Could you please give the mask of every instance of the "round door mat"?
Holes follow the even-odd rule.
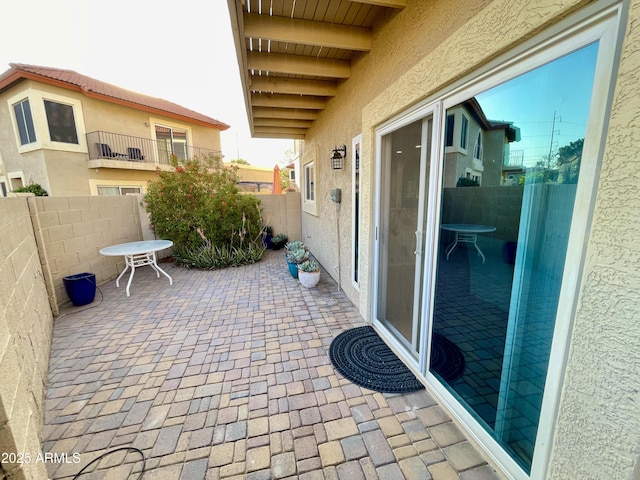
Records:
[[[419,390],[425,388],[414,375],[383,341],[371,326],[365,326],[346,330],[335,337],[330,346],[329,356],[336,370],[352,382],[360,386],[371,390],[388,393],[404,393]]]
[[[387,393],[404,393],[424,389],[423,385],[408,368],[383,341],[371,326],[365,326],[347,330],[339,334],[332,342],[329,349],[329,356],[336,370],[352,382],[362,387],[372,390]],[[432,336],[431,363],[431,370],[438,374],[443,380],[450,382],[459,377],[464,371],[465,362],[463,354],[457,346],[440,334],[433,332]]]

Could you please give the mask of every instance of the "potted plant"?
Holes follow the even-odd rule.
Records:
[[[304,262],[309,259],[309,252],[304,248],[295,248],[287,251],[286,258],[288,265],[290,273],[293,278],[298,278],[298,265]]]
[[[279,250],[283,247],[284,247],[287,242],[288,238],[285,234],[278,234],[274,236],[273,237],[271,241],[273,250]]]
[[[272,249],[273,227],[269,226],[264,226],[263,229],[263,242],[264,246],[268,249]]]
[[[298,240],[294,241],[292,241],[285,244],[285,249],[288,251],[298,248],[306,248],[303,242]]]
[[[299,264],[298,265],[298,277],[301,283],[304,287],[309,288],[315,287],[318,283],[320,278],[320,265],[315,259],[309,259]]]

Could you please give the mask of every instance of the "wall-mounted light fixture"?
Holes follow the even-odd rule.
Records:
[[[343,146],[333,148],[333,153],[331,157],[331,165],[332,169],[343,169],[344,160],[346,156],[347,151],[346,149],[346,145],[341,145]]]

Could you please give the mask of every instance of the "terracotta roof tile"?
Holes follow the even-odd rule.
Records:
[[[122,88],[78,73],[70,70],[30,65],[11,63],[11,69],[0,76],[0,91],[9,84],[13,84],[20,79],[21,73],[47,78],[87,93],[101,96],[106,101],[112,99],[118,103],[126,103],[140,106],[188,119],[207,124],[222,130],[229,129],[229,125],[212,118],[163,99],[153,97]]]

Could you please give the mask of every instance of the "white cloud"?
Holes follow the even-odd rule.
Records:
[[[174,102],[229,124],[231,128],[221,134],[223,154],[229,159],[240,157],[254,165],[271,167],[284,159],[286,150],[294,148],[291,140],[251,139],[249,130],[226,2],[219,0],[183,0],[179,2],[139,0],[112,0],[105,2],[90,0],[21,0],[3,8],[3,17],[8,20],[0,31],[0,71],[8,70],[10,62],[72,69],[89,76],[126,88]]]

